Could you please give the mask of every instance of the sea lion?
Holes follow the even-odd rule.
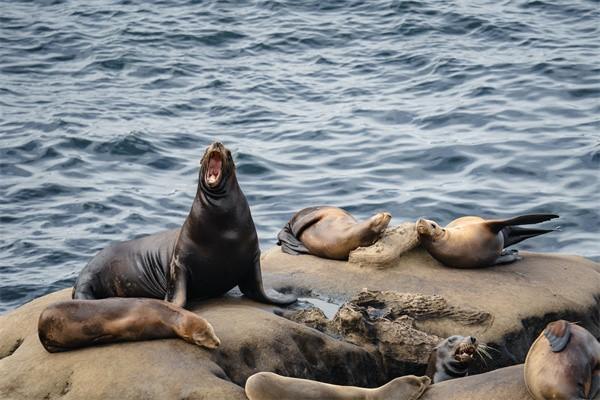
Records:
[[[261,372],[251,376],[246,382],[245,389],[247,397],[251,400],[273,400],[292,399],[315,400],[350,400],[359,399],[382,400],[411,400],[418,399],[425,391],[431,382],[428,377],[405,376],[397,378],[378,388],[363,388],[351,386],[341,386],[303,379],[286,377],[269,372]]]
[[[538,337],[530,348],[525,361],[524,370],[524,377],[527,388],[531,396],[537,400],[555,399],[559,400],[600,399],[600,342],[589,332],[584,328],[564,320],[558,320],[547,325],[545,329]]]
[[[99,300],[114,297],[137,297],[163,299],[174,305],[164,304],[160,315],[171,313],[173,305],[184,307],[189,298],[201,299],[222,295],[237,285],[243,294],[257,301],[281,305],[290,304],[296,300],[295,296],[282,294],[272,291],[267,295],[263,288],[260,266],[260,252],[257,234],[247,201],[239,186],[231,153],[221,143],[215,142],[207,148],[201,161],[197,192],[190,211],[182,227],[109,246],[98,253],[81,272],[76,282],[72,296],[76,300],[96,300],[92,303],[79,303],[94,321],[88,323],[91,327],[96,322],[102,324],[114,317],[115,306],[111,301]],[[154,313],[161,303],[134,300],[119,302],[117,317],[133,323],[136,318],[145,319],[147,313]],[[138,340],[157,337],[150,330],[158,327],[151,321],[149,326],[132,337],[127,324],[117,324],[124,329],[119,333],[116,324],[107,329],[112,334],[101,341]],[[61,304],[54,305],[52,314],[63,324],[78,324],[81,315],[72,311],[73,304]],[[57,329],[52,337],[59,343],[74,342],[79,346],[95,343],[85,335],[69,338],[56,338]],[[46,314],[41,313],[39,337],[49,337],[50,332],[44,330],[53,325],[45,322]],[[64,328],[65,336],[78,330]],[[64,309],[63,318],[56,317]],[[177,327],[172,327],[172,332],[178,332]]]
[[[438,344],[431,353],[426,371],[426,376],[430,377],[433,384],[448,380],[467,376],[470,365],[473,360],[476,353],[480,353],[479,344],[476,338],[471,336],[464,337],[458,335],[454,335],[445,339]]]
[[[347,260],[350,252],[358,247],[370,246],[378,240],[388,225],[392,215],[386,212],[379,213],[365,221],[360,223],[349,213],[337,207],[323,206],[302,209],[296,213],[279,233],[277,243],[285,253],[296,255],[301,254],[310,254],[325,258],[341,260]]]
[[[109,298],[102,300],[101,310],[99,314],[97,300],[73,300],[54,303],[42,311],[39,320],[38,333],[40,341],[49,352],[65,351],[85,346],[91,343],[98,344],[119,341],[147,340],[171,337],[179,337],[190,343],[213,349],[220,345],[220,341],[215,334],[213,328],[206,320],[191,312],[162,300],[131,298]]]
[[[534,224],[560,217],[554,214],[530,214],[502,220],[485,220],[479,217],[473,216],[462,217],[454,220],[443,229],[436,222],[420,218],[415,224],[421,245],[437,260],[446,266],[460,268],[479,268],[493,265],[510,263],[521,259],[517,250],[505,250],[505,248],[535,236],[554,231],[554,229],[540,229],[524,228],[514,225],[523,224]]]

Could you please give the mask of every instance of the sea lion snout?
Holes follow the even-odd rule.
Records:
[[[226,177],[230,168],[233,163],[230,151],[220,142],[215,142],[208,146],[201,160],[201,178],[210,189],[217,187]]]

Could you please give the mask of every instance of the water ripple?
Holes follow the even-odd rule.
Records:
[[[204,147],[214,139],[225,141],[237,160],[239,179],[249,200],[263,248],[274,245],[276,234],[295,210],[309,205],[328,204],[343,206],[362,219],[379,210],[391,211],[395,223],[427,215],[444,223],[460,215],[506,216],[530,212],[560,213],[561,231],[525,242],[524,249],[573,253],[599,259],[600,193],[600,42],[600,11],[596,2],[508,1],[445,2],[423,1],[301,1],[275,0],[202,2],[189,0],[142,3],[102,0],[87,4],[58,1],[3,3],[0,21],[0,313],[42,294],[71,285],[86,261],[106,244],[181,225],[196,189],[198,163]]]

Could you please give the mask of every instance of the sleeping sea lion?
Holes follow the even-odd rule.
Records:
[[[559,400],[594,399],[600,399],[600,342],[589,332],[584,328],[572,323],[562,320],[549,323],[544,331],[537,338],[530,348],[525,361],[524,372],[525,383],[530,394],[536,400],[554,399]]]
[[[448,380],[467,376],[470,365],[474,359],[475,354],[479,352],[479,344],[475,337],[469,336],[465,337],[456,335],[447,338],[442,341],[435,347],[430,356],[426,372],[426,376],[430,377],[433,384]]]
[[[353,400],[358,399],[381,400],[412,400],[417,399],[425,392],[431,380],[427,377],[405,376],[397,378],[378,388],[363,388],[351,386],[344,386],[329,384],[311,380],[286,377],[269,372],[261,372],[251,376],[246,382],[245,391],[250,400],[276,400],[291,399],[314,400]]]
[[[182,331],[174,325],[167,329],[159,328],[159,321],[171,326],[178,318],[189,319],[189,314],[183,308],[189,298],[200,299],[222,295],[237,285],[243,294],[257,301],[281,305],[292,303],[297,298],[272,291],[267,295],[263,288],[260,266],[260,250],[255,227],[246,198],[239,186],[231,153],[221,143],[215,142],[207,148],[201,162],[197,191],[190,211],[182,227],[109,246],[98,253],[80,273],[73,291],[74,304],[55,304],[51,313],[42,313],[39,322],[39,338],[52,336],[55,344],[48,351],[56,351],[62,346],[66,349],[88,345],[101,341],[138,340],[161,337],[172,337]],[[93,330],[96,335],[64,325],[79,324],[83,314],[89,315],[91,320],[85,323],[90,327],[118,318],[122,323]],[[137,300],[123,301],[101,300],[113,297],[130,297],[163,299],[171,303]],[[142,320],[149,324],[145,329],[137,329]],[[86,308],[80,312],[73,311],[73,307]],[[94,300],[85,302],[76,300]],[[55,324],[62,324],[58,329]]]
[[[540,229],[524,228],[514,225],[523,224],[534,224],[560,217],[553,214],[530,214],[503,220],[485,220],[479,217],[472,216],[462,217],[453,221],[442,229],[436,222],[420,218],[416,223],[417,233],[422,246],[437,260],[446,266],[460,268],[479,268],[499,264],[511,263],[520,259],[517,250],[504,250],[505,248],[529,238],[553,231],[553,229]]]
[[[384,211],[375,215],[364,222],[358,223],[352,215],[340,208],[327,206],[317,206],[303,209],[296,213],[279,233],[277,244],[281,246],[283,252],[294,255],[301,254],[310,254],[325,258],[343,260],[347,260],[350,252],[356,248],[370,246],[378,240],[388,225],[392,215]]]

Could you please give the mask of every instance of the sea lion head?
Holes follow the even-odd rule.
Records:
[[[438,359],[451,359],[465,366],[465,367],[472,362],[479,346],[477,339],[472,336],[462,337],[464,336],[455,335],[449,337],[440,343],[437,347]]]
[[[390,213],[386,212],[380,212],[373,216],[370,220],[370,230],[377,234],[376,240],[378,239],[387,227],[392,217]]]
[[[420,239],[429,239],[430,241],[434,241],[442,237],[444,233],[445,229],[439,226],[435,221],[429,220],[423,218],[419,218],[416,223],[416,227],[417,233]]]
[[[223,186],[230,176],[235,170],[235,165],[230,151],[221,142],[215,142],[208,146],[200,163],[200,179],[204,187],[210,190],[215,190]]]

